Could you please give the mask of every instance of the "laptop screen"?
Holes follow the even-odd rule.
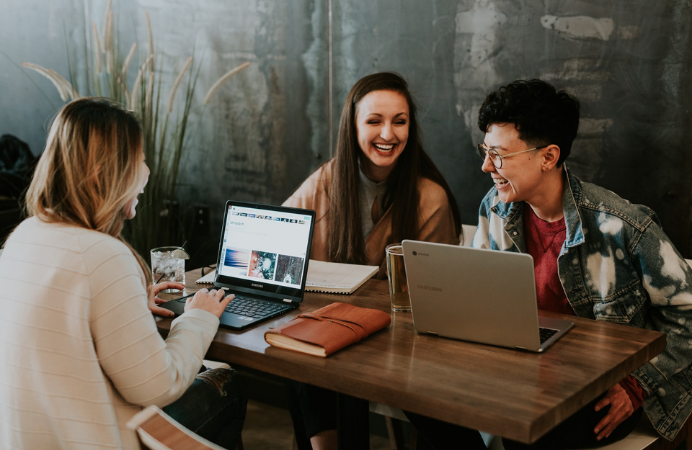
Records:
[[[217,265],[217,281],[226,284],[290,296],[300,295],[305,283],[314,219],[314,211],[234,202],[228,202]]]

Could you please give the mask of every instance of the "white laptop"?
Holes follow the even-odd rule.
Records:
[[[571,321],[538,316],[534,277],[533,260],[531,255],[406,240],[402,242],[414,325],[418,332],[499,346],[542,352],[556,341],[575,324]]]

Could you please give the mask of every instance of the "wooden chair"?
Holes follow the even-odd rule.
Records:
[[[692,427],[688,418],[688,420],[673,441],[669,441],[659,436],[645,415],[638,425],[628,436],[621,440],[612,444],[603,447],[599,447],[600,450],[692,450]],[[501,439],[493,436],[490,441],[485,441],[488,445],[489,450],[503,450]]]
[[[199,436],[180,424],[156,406],[149,406],[133,417],[127,424],[128,428],[136,431],[143,449],[158,450],[224,450],[223,448]],[[208,368],[231,368],[228,364],[216,361],[204,360],[203,365]],[[241,440],[235,450],[244,450],[243,444]]]
[[[136,431],[143,449],[158,450],[223,450],[223,448],[210,442],[202,438],[181,425],[157,407],[152,405],[146,408],[134,416],[128,423],[128,428]]]
[[[625,438],[615,443],[600,448],[604,450],[675,450],[679,448],[686,450],[692,450],[692,428],[689,418],[676,437],[673,441],[669,441],[659,436],[645,415],[636,428]]]
[[[663,438],[656,432],[645,415],[638,425],[628,436],[621,440],[612,444],[597,449],[599,450],[692,450],[692,427],[689,419],[672,442]],[[492,437],[490,441],[486,441],[489,450],[503,450],[502,442],[500,438],[496,437]]]
[[[390,442],[390,448],[393,450],[401,450],[405,448],[404,443],[404,434],[401,426],[401,422],[408,422],[407,418],[401,409],[395,408],[382,404],[374,402],[369,402],[369,408],[370,412],[384,416],[385,421]],[[415,428],[411,427],[409,450],[416,450],[417,434]]]
[[[374,402],[369,402],[369,410],[370,412],[384,416],[388,434],[390,441],[390,448],[393,450],[402,450],[406,448],[404,441],[403,430],[401,426],[401,422],[409,422],[402,410],[378,403]],[[416,450],[417,434],[415,428],[411,427],[410,442],[408,450]],[[292,450],[298,450],[298,444],[294,435],[292,446]]]
[[[476,230],[477,226],[472,225],[462,224],[463,238],[460,235],[460,246],[470,247]]]

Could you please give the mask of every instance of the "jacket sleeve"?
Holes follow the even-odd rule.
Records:
[[[479,215],[477,228],[470,247],[482,249],[487,249],[491,248],[490,241],[490,217],[491,213],[490,208],[489,192],[482,201],[479,207]]]
[[[678,252],[658,224],[652,221],[642,234],[633,251],[633,263],[641,273],[642,285],[650,298],[650,307],[646,327],[667,333],[666,349],[649,362],[665,377],[670,377],[692,364],[692,352],[689,348],[689,344],[692,340],[692,270],[685,260]]]
[[[168,338],[164,341],[159,334],[153,317],[147,306],[147,293],[143,284],[141,271],[133,255],[121,242],[110,240],[93,247],[85,254],[86,266],[91,268],[89,275],[91,294],[90,327],[97,358],[105,374],[126,401],[140,406],[155,405],[163,407],[178,399],[192,383],[218,327],[219,320],[211,313],[197,309],[185,313],[173,322]]]

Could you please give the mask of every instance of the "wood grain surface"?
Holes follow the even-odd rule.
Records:
[[[250,329],[238,332],[220,327],[206,357],[256,369],[439,419],[527,443],[533,442],[603,392],[662,351],[665,346],[665,335],[658,332],[574,317],[575,327],[544,353],[538,354],[419,334],[415,331],[410,313],[394,313],[390,311],[387,281],[372,279],[351,295],[307,293],[299,309],[283,316],[263,322]],[[272,347],[264,341],[264,332],[288,321],[301,312],[312,311],[336,301],[387,311],[393,317],[391,326],[325,359]],[[199,269],[186,273],[188,293],[198,290],[194,282],[199,276]],[[171,319],[158,319],[159,329],[164,336],[170,327]],[[545,316],[568,318],[562,315],[540,312]]]

